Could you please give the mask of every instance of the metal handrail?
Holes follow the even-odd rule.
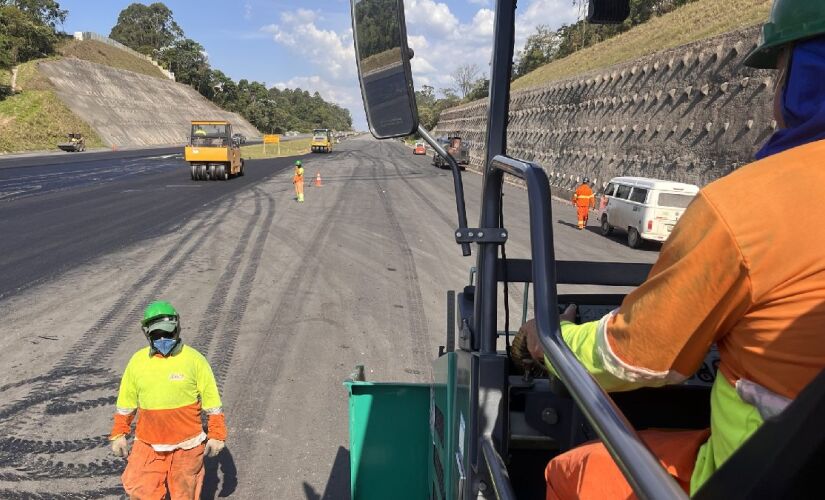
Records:
[[[481,450],[489,471],[493,489],[496,498],[500,500],[516,500],[516,496],[511,484],[506,466],[503,460],[495,448],[489,436],[485,436],[480,439]]]
[[[557,304],[556,275],[553,240],[551,194],[547,175],[542,168],[534,164],[499,155],[491,161],[491,167],[524,180],[528,191],[529,214],[536,323],[540,341],[549,360],[581,410],[595,430],[618,466],[638,496],[643,499],[657,500],[674,498],[687,499],[685,493],[654,457],[613,401],[579,362],[562,338]]]

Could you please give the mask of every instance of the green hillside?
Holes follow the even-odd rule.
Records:
[[[48,80],[36,70],[40,60],[34,60],[19,65],[15,92],[5,98],[0,98],[0,154],[13,152],[45,150],[56,150],[57,143],[66,142],[66,134],[70,132],[81,132],[86,138],[87,148],[103,147],[103,143],[91,127],[68,109],[57,96]],[[0,73],[0,80],[11,82],[10,72],[3,72],[5,76]]]
[[[165,79],[166,77],[157,67],[148,61],[136,57],[125,51],[113,46],[93,40],[71,40],[60,47],[57,52],[66,57],[74,57],[95,63],[159,78]]]
[[[770,10],[771,0],[698,0],[660,17],[654,17],[645,23],[617,36],[540,67],[513,82],[512,89],[517,90],[538,86],[594,70],[607,67],[689,43],[761,23],[766,20]]]

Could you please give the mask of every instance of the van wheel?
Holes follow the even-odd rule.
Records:
[[[640,247],[642,243],[642,239],[638,232],[635,228],[628,228],[628,238],[627,243],[630,248],[636,249]]]
[[[607,236],[613,233],[613,228],[608,222],[607,216],[608,215],[604,214],[601,219],[601,233],[603,236]]]

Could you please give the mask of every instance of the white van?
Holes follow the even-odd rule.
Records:
[[[644,240],[661,241],[667,240],[674,226],[686,208],[700,190],[696,185],[639,177],[619,177],[611,179],[605,190],[607,204],[601,216],[601,231],[604,236],[611,234],[615,228],[627,232],[627,244],[632,248],[638,248]]]

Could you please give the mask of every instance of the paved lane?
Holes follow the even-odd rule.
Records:
[[[141,240],[173,231],[194,214],[203,211],[211,204],[255,184],[290,165],[291,159],[247,161],[245,176],[225,182],[190,181],[188,166],[177,154],[144,158],[97,159],[91,155],[89,161],[47,165],[0,168],[0,262],[0,298],[45,280],[92,258],[112,252]]]
[[[274,499],[348,499],[347,398],[341,383],[356,364],[364,363],[369,380],[428,381],[431,362],[445,336],[445,291],[463,287],[475,258],[463,258],[452,236],[455,222],[451,177],[398,143],[361,138],[342,142],[334,153],[304,158],[307,180],[322,174],[323,187],[306,186],[306,204],[292,200],[290,160],[249,164],[249,176],[227,182],[190,182],[184,164],[163,158],[140,163],[143,173],[112,175],[106,182],[86,182],[0,203],[0,228],[2,232],[0,277],[7,294],[0,299],[0,316],[9,335],[0,336],[0,431],[0,498],[119,498],[123,461],[110,456],[106,440],[121,372],[130,355],[145,344],[137,323],[147,302],[160,298],[172,301],[182,314],[182,339],[208,356],[218,380],[229,427],[228,450],[206,464],[205,498]],[[571,226],[576,213],[567,203],[554,203],[559,258],[651,262],[657,252],[631,250],[622,243]],[[528,257],[526,194],[510,185],[505,191],[506,224],[510,235],[508,257]],[[470,223],[477,223],[481,177],[465,172]],[[519,311],[520,290],[511,287],[511,311]],[[128,168],[124,165],[98,167],[101,172]]]

